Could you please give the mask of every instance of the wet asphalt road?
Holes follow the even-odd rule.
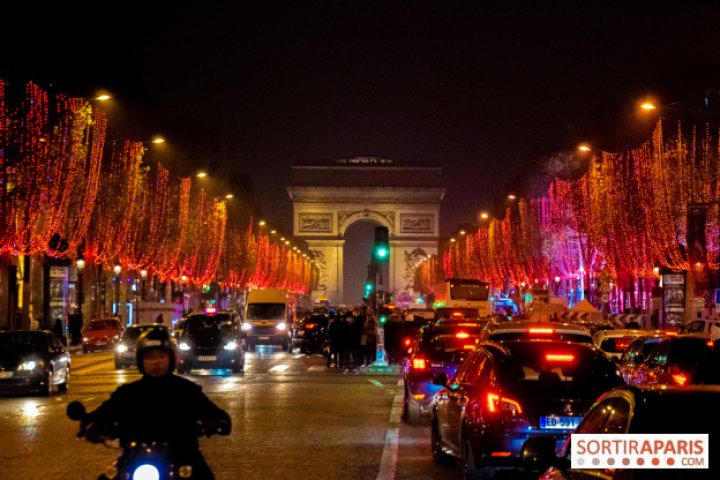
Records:
[[[433,464],[429,444],[429,426],[408,426],[399,422],[403,382],[397,375],[347,375],[334,369],[326,369],[323,357],[268,351],[247,354],[245,374],[218,376],[200,371],[187,377],[202,385],[205,393],[232,416],[233,432],[229,437],[201,438],[201,448],[218,479],[330,479],[387,480],[400,479],[441,480],[458,478],[452,467],[438,467]],[[0,396],[0,479],[95,479],[117,455],[118,451],[75,438],[77,424],[66,417],[65,408],[71,400],[80,400],[90,409],[95,409],[118,385],[139,378],[136,369],[115,371],[110,351],[85,355],[73,354],[70,388],[68,393],[55,393],[52,397],[9,395]],[[153,407],[150,400],[140,408]]]

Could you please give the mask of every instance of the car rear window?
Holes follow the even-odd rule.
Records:
[[[447,361],[451,359],[459,352],[467,352],[472,350],[475,346],[480,335],[480,329],[444,329],[439,332],[435,330],[433,332],[427,331],[423,334],[423,338],[420,347],[420,351],[427,355],[431,361]]]
[[[512,384],[530,386],[530,384],[541,385],[559,385],[563,384],[598,387],[602,388],[615,386],[623,382],[613,363],[604,356],[580,345],[566,344],[561,344],[553,342],[533,343],[527,342],[508,346],[511,353],[499,366],[498,373],[504,385]]]
[[[543,334],[541,338],[544,340],[565,341],[576,343],[592,344],[592,337],[585,334],[578,334],[556,332],[552,334]],[[501,342],[501,341],[530,340],[540,339],[537,335],[531,334],[528,332],[505,332],[499,331],[489,335],[489,340]]]
[[[635,337],[627,336],[629,337],[623,337],[607,338],[603,340],[600,346],[600,349],[606,352],[613,353],[623,353],[627,348],[631,344]]]

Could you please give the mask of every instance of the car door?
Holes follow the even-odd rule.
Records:
[[[451,385],[448,402],[448,442],[455,451],[460,452],[462,443],[462,426],[465,419],[465,413],[468,406],[474,395],[476,387],[472,380],[477,377],[477,372],[482,369],[487,359],[487,355],[481,351],[475,351],[471,358],[465,360],[461,365],[465,367],[455,379]]]
[[[52,334],[48,339],[51,362],[53,366],[53,383],[62,382],[67,378],[69,365],[69,355],[66,349],[58,337]]]

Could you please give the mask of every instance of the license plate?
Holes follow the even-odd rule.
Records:
[[[547,429],[572,429],[576,428],[581,421],[582,417],[551,416],[550,416],[540,416],[540,428]]]
[[[260,340],[270,340],[270,337],[268,336],[262,336],[257,338]]]
[[[202,362],[203,361],[216,361],[218,357],[214,356],[198,356],[198,360]]]
[[[3,371],[5,372],[0,372],[0,378],[10,378],[13,376],[13,372],[7,372]]]

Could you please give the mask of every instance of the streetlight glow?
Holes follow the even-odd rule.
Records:
[[[586,144],[581,144],[578,146],[578,150],[583,151],[581,152],[586,152],[591,151],[591,148]]]
[[[166,140],[162,137],[160,136],[156,136],[152,138],[152,143],[156,144],[160,144],[165,143]]]
[[[231,199],[234,198],[234,195],[232,194],[229,194],[225,195],[226,200],[227,199]]]
[[[265,226],[266,224],[267,223],[263,220],[260,220],[258,224],[261,226]]]
[[[480,218],[483,219],[487,219],[489,218],[489,214],[486,212],[481,212],[480,214]]]
[[[101,94],[96,97],[95,100],[100,101],[106,101],[111,99],[112,97],[109,95],[105,94]]]
[[[510,200],[515,200],[517,199],[516,195],[512,194],[508,194],[507,198]]]
[[[120,275],[122,268],[120,264],[116,264],[113,269],[115,275]]]
[[[207,175],[207,173],[203,171],[201,171],[196,174],[196,177],[201,178],[205,178]]]
[[[83,258],[78,258],[76,261],[76,268],[78,272],[78,273],[82,273],[84,269],[85,265],[85,262]]]
[[[649,102],[643,102],[645,103],[641,104],[640,108],[647,111],[654,110],[657,108],[655,105]]]

